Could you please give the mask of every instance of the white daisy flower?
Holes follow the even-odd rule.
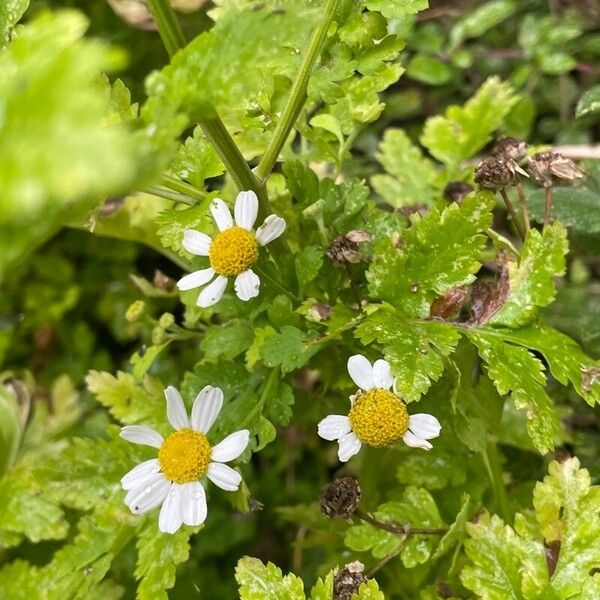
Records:
[[[354,355],[348,359],[348,373],[359,389],[356,395],[351,397],[351,409],[348,415],[329,415],[318,424],[318,435],[329,441],[337,440],[339,445],[338,454],[340,461],[345,462],[360,451],[363,443],[375,447],[390,446],[402,437],[406,445],[430,450],[432,446],[427,440],[438,436],[441,429],[440,423],[434,416],[422,413],[409,416],[405,402],[394,392],[389,389],[395,385],[389,363],[381,358],[372,364],[363,355]]]
[[[258,213],[258,199],[254,191],[243,191],[238,194],[234,207],[235,225],[229,209],[222,199],[214,199],[211,204],[211,212],[218,228],[219,232],[214,239],[201,232],[189,229],[184,232],[183,247],[192,254],[209,257],[210,267],[186,275],[177,282],[178,289],[184,291],[207,285],[198,296],[197,305],[204,308],[216,304],[222,297],[226,288],[228,277],[235,277],[234,287],[237,295],[244,302],[259,295],[260,278],[250,268],[258,259],[260,246],[265,246],[283,233],[286,227],[285,219],[275,215],[269,215],[255,233],[253,229]]]
[[[249,431],[245,429],[234,432],[212,448],[206,436],[221,410],[223,399],[223,392],[219,387],[205,386],[196,398],[189,418],[180,393],[170,385],[165,391],[168,419],[175,431],[165,437],[149,427],[136,425],[123,427],[119,436],[130,442],[159,448],[158,457],[144,462],[136,466],[121,479],[122,488],[127,491],[125,502],[134,514],[142,514],[162,504],[159,517],[159,530],[166,533],[175,533],[182,524],[194,526],[203,523],[207,515],[207,507],[205,491],[199,480],[205,475],[216,485],[226,491],[236,491],[241,483],[241,475],[225,463],[236,459],[247,447],[249,440]]]

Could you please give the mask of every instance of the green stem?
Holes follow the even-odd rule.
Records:
[[[492,440],[488,442],[483,454],[484,462],[493,488],[496,505],[496,509],[505,522],[509,522],[509,516],[508,501],[501,468],[496,442]]]
[[[213,145],[236,185],[239,191],[252,190],[257,194],[259,201],[259,218],[263,219],[271,213],[270,205],[266,192],[266,187],[257,180],[225,126],[218,116],[214,118],[201,120],[199,123],[205,135]]]
[[[180,49],[186,45],[186,41],[182,30],[173,9],[167,0],[148,0],[148,4],[157,26],[160,36],[169,55],[171,57]]]
[[[270,174],[285,143],[307,99],[307,87],[314,66],[319,56],[339,0],[328,0],[324,19],[312,36],[297,77],[293,84],[288,100],[276,128],[273,138],[269,144],[256,170],[256,174],[260,182],[264,183]]]
[[[198,200],[204,200],[209,196],[206,192],[195,187],[171,175],[166,174],[162,176],[161,185],[170,189]]]
[[[144,194],[145,193],[161,197],[175,202],[179,202],[193,206],[197,204],[197,199],[180,193],[159,185],[150,186],[141,190]]]

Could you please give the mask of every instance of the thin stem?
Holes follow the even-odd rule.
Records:
[[[252,267],[260,276],[267,280],[281,291],[286,295],[294,302],[300,302],[301,299],[296,296],[286,288],[278,281],[272,277],[264,270],[256,264]]]
[[[191,197],[200,200],[206,199],[209,195],[204,191],[199,189],[169,174],[165,174],[162,178],[161,183],[163,186]]]
[[[376,572],[386,565],[392,559],[402,552],[402,551],[406,546],[410,538],[407,537],[399,543],[398,547],[387,555],[371,569],[367,572],[366,577],[368,578],[372,578]]]
[[[552,187],[545,187],[545,205],[544,222],[544,226],[549,225],[552,219],[553,203],[553,192]]]
[[[173,9],[167,0],[148,0],[148,4],[157,26],[160,36],[169,55],[171,57],[180,49],[186,45],[186,41],[182,30]]]
[[[213,145],[234,181],[239,191],[252,190],[257,194],[259,201],[259,218],[263,219],[271,213],[270,206],[264,183],[260,183],[253,173],[221,120],[217,117],[203,120],[199,122],[205,135]]]
[[[150,186],[141,190],[144,194],[145,193],[161,197],[175,202],[179,202],[193,206],[197,203],[197,199],[158,185]]]
[[[526,235],[530,230],[530,223],[527,205],[526,199],[523,188],[519,181],[516,185],[519,198],[520,206],[524,224]]]
[[[508,500],[504,484],[496,442],[492,440],[488,442],[483,454],[484,463],[493,488],[497,510],[505,522],[508,522],[509,518]]]
[[[442,535],[448,532],[448,528],[440,528],[414,527],[409,524],[402,524],[394,522],[383,522],[378,520],[369,514],[358,509],[353,513],[361,519],[375,527],[397,535],[409,537],[413,535]]]
[[[357,301],[358,309],[362,311],[362,299],[357,285],[354,279],[349,263],[345,262],[345,266],[348,277],[350,282],[350,286],[353,293],[356,301]]]
[[[522,241],[524,241],[525,237],[515,210],[509,197],[505,189],[500,189],[499,191],[510,214],[516,229]]]
[[[307,90],[310,77],[315,64],[319,56],[339,0],[328,0],[324,19],[312,36],[297,77],[292,86],[288,100],[276,128],[273,138],[269,144],[256,170],[259,181],[263,182],[268,178],[287,139],[300,114],[307,99]]]

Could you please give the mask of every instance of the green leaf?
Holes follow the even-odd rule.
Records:
[[[316,278],[323,264],[324,258],[324,252],[316,246],[312,245],[306,245],[295,256],[295,261],[296,275],[301,293],[308,284]]]
[[[272,563],[263,564],[259,559],[248,557],[243,557],[238,562],[235,573],[236,580],[240,586],[239,594],[241,600],[305,600],[304,585],[300,578],[292,574],[283,576],[281,570]]]
[[[101,70],[118,67],[122,57],[100,42],[82,38],[89,23],[82,15],[71,10],[53,14],[45,13],[21,28],[19,34],[0,55],[0,95],[3,99],[3,116],[0,126],[0,178],[2,182],[2,194],[0,200],[0,279],[11,263],[56,232],[65,218],[82,220],[98,201],[121,194],[138,180],[138,148],[123,124],[111,122],[110,95],[99,93],[97,82]]]
[[[372,177],[371,182],[375,190],[392,206],[396,208],[424,201],[429,204],[433,203],[434,190],[432,182],[436,174],[435,168],[432,162],[424,157],[421,152],[410,140],[403,130],[397,129],[387,129],[380,147],[377,158],[384,168],[387,174],[379,174]]]
[[[5,473],[7,469],[11,467],[16,456],[19,447],[21,436],[21,422],[19,416],[18,399],[15,394],[9,393],[9,388],[0,384],[0,476]]]
[[[582,188],[570,187],[554,187],[553,192],[553,214],[555,219],[559,220],[566,226],[584,234],[600,234],[600,197],[596,191]],[[528,206],[534,219],[539,222],[543,222],[545,209],[545,190],[536,190],[528,196]]]
[[[140,600],[168,600],[167,590],[172,588],[175,583],[177,565],[184,562],[188,559],[190,545],[188,541],[194,529],[185,526],[172,535],[166,535],[158,531],[155,518],[147,518],[137,540],[138,561],[135,571],[135,576],[139,581],[136,597]]]
[[[407,74],[410,78],[420,82],[435,86],[439,86],[448,82],[452,76],[452,69],[445,63],[440,60],[425,54],[418,54],[411,59],[407,69]]]
[[[599,114],[600,110],[600,85],[596,85],[585,92],[581,97],[577,104],[576,111],[576,117],[578,118],[583,116]]]
[[[542,454],[551,450],[560,438],[562,429],[551,398],[544,389],[546,381],[542,363],[526,349],[507,343],[497,338],[495,333],[487,333],[482,330],[466,330],[467,335],[476,346],[488,369],[488,374],[501,396],[510,393],[517,407],[526,411],[528,432],[535,445]]]
[[[411,225],[398,245],[387,239],[375,245],[373,260],[367,274],[370,295],[399,307],[412,316],[429,317],[429,308],[436,295],[442,295],[448,289],[471,282],[480,267],[480,256],[487,239],[482,233],[491,223],[491,212],[494,202],[492,194],[487,191],[468,196],[460,205],[454,203],[442,210],[434,209],[421,219],[416,214]]]
[[[205,180],[222,175],[225,169],[214,148],[204,136],[199,126],[194,131],[193,136],[187,138],[182,146],[181,145],[171,167],[178,177],[189,182],[193,185],[200,189],[204,189],[205,185]]]
[[[470,562],[461,573],[462,583],[479,597],[500,600],[510,598],[539,599],[595,598],[587,591],[597,589],[597,582],[593,575],[594,568],[600,559],[600,515],[598,511],[600,500],[600,487],[590,485],[589,472],[580,468],[578,458],[571,458],[561,463],[554,461],[549,465],[549,474],[542,483],[537,483],[533,495],[535,521],[530,514],[516,513],[514,530],[497,517],[484,514],[478,522],[466,525],[470,536],[465,546]],[[551,561],[555,563],[549,573]]]
[[[388,19],[402,18],[408,15],[415,14],[428,8],[429,4],[428,0],[367,0],[366,5],[369,10],[381,12]]]
[[[393,373],[396,378],[396,390],[407,401],[418,400],[441,375],[444,369],[443,357],[449,355],[459,342],[460,334],[449,324],[434,321],[416,323],[406,321],[386,311],[379,310],[365,319],[355,330],[356,336],[360,339],[362,344],[367,345],[375,340],[383,345],[383,355],[390,364]]]
[[[307,346],[308,337],[305,333],[294,327],[287,325],[281,328],[281,333],[276,333],[268,337],[261,348],[261,356],[266,366],[271,367],[275,367],[280,365],[283,373],[291,372],[303,366],[318,349],[317,345]]]
[[[570,55],[564,52],[557,51],[557,52],[542,53],[539,57],[540,69],[545,73],[552,75],[561,75],[567,73],[575,68],[577,61]]]
[[[450,33],[450,44],[451,50],[455,50],[465,39],[479,37],[505,20],[509,17],[516,11],[518,6],[516,0],[495,0],[486,2],[481,6],[473,10],[468,11],[466,16],[456,22],[453,27]]]
[[[97,400],[110,411],[114,418],[125,424],[144,422],[150,424],[164,422],[165,404],[162,386],[159,381],[146,376],[142,386],[137,384],[133,375],[118,371],[116,377],[108,373],[91,370],[85,379],[89,390],[96,395]]]
[[[3,46],[10,41],[12,28],[17,24],[29,6],[29,0],[4,0],[0,7],[0,46]]]
[[[330,571],[325,578],[326,579],[319,578],[313,587],[311,591],[310,600],[335,600],[333,597],[334,571]]]
[[[504,119],[518,100],[511,86],[495,77],[491,77],[483,84],[472,98],[467,101],[463,107],[451,106],[446,110],[445,115],[432,117],[427,120],[420,141],[435,158],[450,166],[456,166],[462,161],[471,157],[491,140],[492,133],[502,125]]]
[[[359,587],[358,593],[355,593],[352,598],[352,600],[385,600],[385,597],[383,593],[380,589],[378,584],[376,580],[372,579],[362,583]]]
[[[454,521],[446,534],[442,537],[436,550],[432,557],[432,561],[443,555],[456,545],[457,543],[461,543],[465,535],[466,527],[471,511],[469,494],[464,494],[462,500],[462,505]]]
[[[380,505],[374,513],[375,518],[382,522],[392,522],[422,527],[439,527],[444,525],[434,501],[429,493],[423,489],[410,486],[406,488],[401,501],[391,501]],[[344,541],[346,546],[355,551],[369,551],[377,558],[382,558],[397,549],[403,542],[400,536],[375,527],[367,523],[363,523],[348,527]],[[434,536],[415,535],[410,537],[400,555],[405,567],[412,568],[427,561],[430,557],[437,542]]]
[[[212,327],[208,329],[200,345],[201,350],[204,351],[207,359],[215,359],[221,357],[231,359],[246,351],[252,342],[254,337],[253,331],[251,325],[246,321],[233,321],[226,325],[218,327]]]
[[[508,264],[510,290],[505,303],[489,320],[490,324],[517,327],[525,324],[534,318],[537,308],[550,304],[554,298],[555,292],[553,277],[563,275],[565,270],[565,255],[568,250],[567,234],[565,228],[558,222],[544,228],[542,233],[532,229],[528,233],[518,264],[513,261]]]

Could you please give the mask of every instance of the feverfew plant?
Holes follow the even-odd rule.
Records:
[[[596,51],[573,43],[584,26],[567,20],[552,34],[553,14],[546,17],[520,35],[522,73],[472,75],[481,39],[522,10],[514,1],[490,1],[443,32],[425,0],[219,0],[180,16],[166,0],[151,0],[139,10],[111,1],[125,21],[123,36],[85,35],[90,23],[81,12],[15,0],[0,10],[0,277],[12,291],[0,298],[0,475],[0,598],[204,598],[358,600],[391,598],[576,599],[600,598],[600,488],[595,485],[600,366],[574,338],[597,350],[572,314],[563,324],[561,308],[575,302],[572,284],[590,277],[581,248],[600,231],[588,208],[599,188],[598,167],[523,140],[532,126],[528,93],[561,84]],[[420,86],[449,86],[459,104],[435,104],[441,113],[406,122],[407,89],[395,86],[405,69]],[[578,113],[591,120],[596,112],[593,87],[580,98]],[[127,55],[145,74],[144,86],[126,69],[123,83],[114,73],[127,68]],[[94,14],[116,20],[103,1]],[[472,74],[457,91],[451,80]],[[545,79],[525,81],[535,67]],[[90,31],[103,32],[100,18]]]

